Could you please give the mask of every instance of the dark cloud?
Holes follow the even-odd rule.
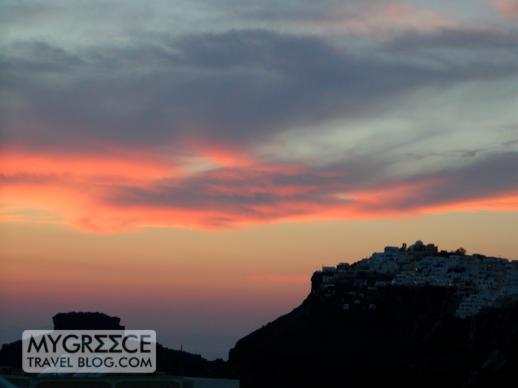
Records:
[[[428,49],[433,48],[437,49],[454,48],[460,50],[470,50],[479,49],[492,51],[502,49],[511,51],[518,55],[518,30],[508,29],[493,29],[481,27],[477,28],[473,27],[466,27],[462,28],[446,28],[428,32],[417,32],[402,34],[389,41],[387,45],[390,49],[408,51],[414,52],[417,49]]]
[[[411,198],[397,207],[409,208],[452,203],[489,198],[510,193],[518,194],[518,152],[509,152],[490,155],[464,166],[453,166],[446,170],[424,176],[424,180],[442,182],[422,192],[416,198]]]
[[[98,47],[72,52],[41,42],[13,44],[0,58],[3,75],[2,87],[4,94],[25,102],[16,108],[2,109],[5,114],[3,136],[6,142],[36,147],[92,147],[106,142],[120,145],[163,146],[184,138],[200,137],[208,141],[227,143],[252,144],[288,128],[303,125],[307,127],[322,121],[375,115],[390,107],[397,106],[398,97],[405,93],[430,84],[437,85],[516,74],[516,64],[508,61],[487,63],[483,60],[466,64],[445,63],[439,67],[421,66],[415,61],[406,62],[382,59],[382,55],[360,56],[334,45],[322,38],[290,35],[261,30],[235,30],[223,33],[190,35],[182,38],[158,37],[152,42],[124,46]],[[0,105],[10,102],[4,98]]]
[[[306,21],[317,22],[325,19],[348,16],[351,17],[365,17],[365,12],[374,6],[379,5],[387,4],[387,0],[362,0],[361,2],[352,0],[324,0],[317,2],[310,0],[287,1],[281,2],[274,0],[264,0],[260,2],[253,1],[231,0],[210,0],[206,2],[216,8],[226,10],[226,13],[248,21],[263,22],[269,23],[274,22],[284,23],[289,22],[299,22]]]
[[[65,73],[69,73],[84,63],[79,56],[71,54],[62,48],[57,47],[41,41],[35,42],[27,42],[23,41],[16,44],[7,54],[0,57],[0,66],[12,75],[16,74],[28,76],[32,79],[36,79],[44,74],[52,73],[59,75]],[[15,70],[14,74],[11,70]]]

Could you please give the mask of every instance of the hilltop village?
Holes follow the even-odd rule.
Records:
[[[483,307],[488,307],[507,297],[518,296],[518,262],[479,254],[467,255],[465,250],[461,248],[453,252],[441,251],[433,244],[425,244],[418,240],[415,244],[408,246],[404,244],[400,247],[386,246],[383,252],[376,252],[369,257],[352,264],[342,263],[334,267],[323,267],[321,271],[316,271],[312,278],[312,292],[328,296],[335,295],[338,289],[344,291],[350,298],[344,299],[342,309],[347,310],[361,307],[370,310],[376,310],[375,298],[370,298],[380,287],[420,287],[429,286],[453,288],[460,300],[454,314],[461,319],[478,314]]]

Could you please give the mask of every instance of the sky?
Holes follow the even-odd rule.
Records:
[[[17,339],[23,329],[48,327],[55,312],[77,310],[102,311],[120,316],[127,327],[157,330],[161,343],[212,357],[224,357],[237,339],[298,305],[308,293],[310,273],[324,264],[358,260],[385,246],[422,239],[448,249],[458,249],[518,259],[518,0],[372,0],[280,1],[214,0],[136,1],[0,0],[0,342]]]

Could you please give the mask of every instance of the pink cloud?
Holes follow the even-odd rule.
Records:
[[[341,164],[322,166],[316,166],[291,163],[268,164],[255,161],[253,156],[233,159],[230,165],[195,171],[184,171],[182,167],[163,160],[148,159],[96,159],[94,154],[87,158],[38,154],[12,154],[3,160],[0,197],[3,205],[0,222],[43,222],[51,220],[98,233],[114,232],[142,227],[158,226],[203,229],[217,229],[272,222],[386,218],[425,213],[486,210],[493,211],[518,211],[518,187],[512,174],[518,155],[512,152],[481,159],[469,167],[446,169],[433,174],[395,179],[381,178],[377,181],[371,180],[382,165]],[[210,149],[209,155],[220,154],[218,150]],[[22,163],[25,159],[39,162],[35,164]],[[243,166],[234,166],[237,159]],[[273,282],[275,277],[263,278]]]
[[[494,0],[494,4],[497,10],[502,16],[509,17],[513,18],[518,17],[518,0]]]
[[[299,27],[321,33],[347,33],[363,35],[375,35],[396,34],[409,31],[426,32],[455,27],[456,23],[445,15],[433,10],[417,7],[406,3],[396,2],[390,2],[387,4],[366,6],[353,12],[349,9],[342,10],[337,8],[335,12],[320,20],[312,21],[297,22]]]

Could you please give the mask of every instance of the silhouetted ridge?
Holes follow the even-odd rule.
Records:
[[[67,313],[58,313],[53,317],[54,329],[57,330],[125,330],[124,326],[120,325],[120,318],[106,315],[107,314],[96,312],[71,312]]]
[[[197,377],[219,377],[224,378],[232,376],[225,362],[220,359],[213,361],[209,361],[205,359],[200,355],[193,354],[183,351],[167,348],[157,343],[157,373],[166,373],[170,374]],[[58,313],[53,317],[54,327],[55,330],[123,330],[126,328],[120,324],[120,318],[97,312],[70,312],[66,313]],[[22,370],[22,342],[19,340],[12,343],[2,345],[0,352],[0,366],[13,368],[17,370]]]
[[[451,252],[441,251],[434,245],[418,241],[409,247],[389,247],[353,264],[344,263],[325,267],[313,274],[311,292],[301,306],[238,341],[229,356],[229,366],[240,375],[242,388],[287,387],[349,388],[394,386],[400,388],[431,387],[515,387],[518,375],[518,262],[481,255],[467,255],[464,249]]]

